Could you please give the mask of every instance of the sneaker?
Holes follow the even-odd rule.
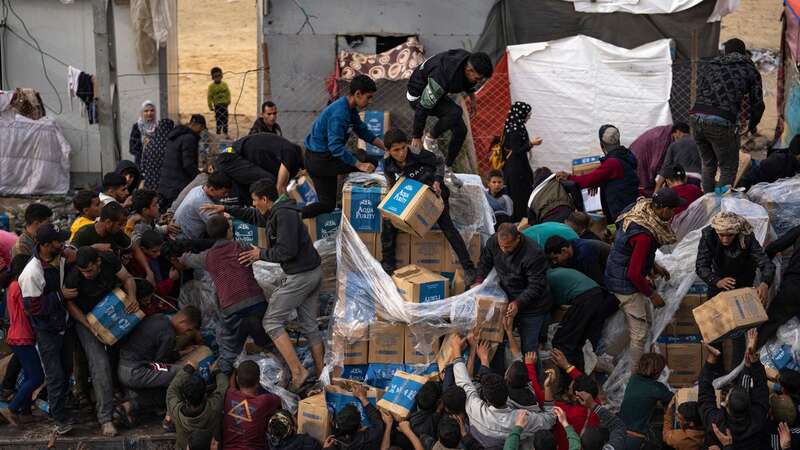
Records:
[[[428,134],[423,135],[423,147],[424,149],[438,154],[438,139],[434,138]]]
[[[68,433],[73,430],[73,425],[70,423],[57,423],[55,429],[54,428],[54,433],[58,435],[64,435]]]
[[[445,165],[444,176],[444,180],[446,184],[455,187],[456,189],[460,189],[463,187],[463,183],[454,173],[451,167]]]

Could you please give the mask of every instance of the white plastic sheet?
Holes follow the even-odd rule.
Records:
[[[652,42],[631,50],[618,47],[590,37],[581,35],[549,42],[509,46],[507,50],[511,101],[523,101],[532,105],[532,118],[528,123],[529,134],[543,137],[543,144],[533,152],[535,166],[546,166],[553,170],[570,170],[572,159],[599,154],[598,128],[604,124],[613,124],[620,129],[623,146],[627,145],[652,126],[672,124],[669,102],[672,80],[670,41],[666,39]]]
[[[635,14],[668,14],[683,11],[691,8],[701,3],[704,0],[564,0],[573,3],[577,12],[592,13],[601,13],[624,12]],[[708,20],[708,22],[713,22],[720,21],[724,16],[733,12],[738,6],[740,0],[717,0],[714,10]]]
[[[769,214],[771,223],[779,237],[792,228],[800,224],[800,176],[796,176],[791,178],[782,179],[772,183],[760,183],[750,188],[747,195],[750,200],[760,204],[765,207]]]
[[[38,120],[32,120],[26,117],[7,111],[0,116],[0,195],[63,195],[69,190],[70,172],[69,156],[71,147],[63,135],[59,126],[52,118],[44,117]]]

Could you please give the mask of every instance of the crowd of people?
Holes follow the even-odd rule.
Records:
[[[582,175],[531,167],[530,154],[543,140],[527,134],[531,106],[517,101],[510,109],[501,138],[500,166],[486,175],[486,198],[495,215],[496,229],[483,245],[476,265],[450,215],[448,196],[463,185],[452,169],[467,134],[461,109],[448,95],[465,94],[474,113],[476,88],[493,74],[488,55],[454,49],[431,57],[410,75],[407,98],[415,114],[412,134],[394,128],[378,138],[359,118],[378,88],[367,75],[355,76],[346,95],[331,103],[314,121],[302,147],[282,137],[276,104],[265,101],[249,135],[201,165],[198,146],[207,121],[196,113],[185,126],[157,118],[154,104],[146,101],[130,135],[133,158],[103,176],[101,189],[79,191],[72,200],[78,216],[66,231],[51,224],[53,210],[38,202],[27,206],[21,235],[0,231],[0,265],[9,327],[6,342],[13,350],[3,381],[1,416],[13,427],[31,421],[34,401],[45,399],[58,436],[73,430],[76,409],[92,406],[103,435],[112,436],[149,414],[163,414],[163,426],[176,432],[175,448],[276,449],[548,449],[625,450],[661,448],[662,442],[676,449],[800,449],[800,372],[781,370],[771,392],[757,350],[799,311],[792,296],[798,285],[800,250],[794,251],[768,310],[769,322],[732,338],[734,361],[745,361],[742,374],[719,394],[711,383],[722,373],[722,344],[707,345],[696,401],[676,402],[672,390],[660,381],[667,360],[648,346],[654,309],[666,305],[653,280],[671,275],[655,261],[656,250],[677,242],[670,221],[703,195],[734,186],[739,150],[738,118],[743,97],[750,101],[749,131],[755,133],[763,107],[760,79],[740,40],[730,40],[723,53],[701,71],[690,125],[678,122],[659,133],[671,140],[660,151],[662,163],[643,173],[637,163],[643,140],[632,150],[621,145],[621,131],[611,124],[600,127],[598,138],[603,154],[598,167]],[[480,286],[493,270],[509,302],[503,317],[504,342],[496,349],[470,331],[443,339],[441,354],[453,355],[437,378],[420,386],[411,415],[403,418],[375,407],[360,384],[351,392],[358,402],[334,412],[331,434],[321,443],[298,430],[298,418],[284,407],[280,396],[261,388],[261,368],[251,360],[235,364],[248,339],[259,349],[275,349],[289,368],[288,390],[304,397],[314,391],[325,364],[324,332],[318,326],[321,260],[303,221],[336,208],[341,174],[375,171],[380,158],[346,148],[351,132],[384,151],[383,170],[390,187],[402,176],[427,184],[445,202],[438,224],[461,265],[467,286]],[[745,217],[723,211],[703,231],[697,251],[696,272],[712,296],[731,289],[754,286],[765,306],[777,272],[771,258],[798,242],[800,226],[763,248]],[[603,349],[614,365],[629,356],[632,370],[618,414],[607,407],[602,382],[613,367],[587,367],[583,346],[601,349],[603,323],[621,309],[627,329]],[[192,355],[209,340],[200,333],[205,318],[195,305],[176,306],[181,289],[191,280],[213,284],[221,322],[212,337],[219,349],[213,366],[202,369]],[[111,294],[126,296],[126,312],[142,311],[144,319],[115,344],[107,344],[92,317],[94,308]],[[800,165],[800,139],[795,138],[787,151],[777,150],[745,172],[745,187],[794,174]],[[230,94],[215,66],[207,106],[216,113],[216,134],[226,135]],[[252,268],[257,260],[279,264],[286,278],[267,299]],[[303,170],[312,180],[319,201],[300,206],[287,195],[289,182]],[[267,229],[264,247],[234,241],[229,217]],[[397,229],[385,219],[381,234],[382,266],[389,274],[395,270]],[[583,189],[599,190],[603,217],[616,231],[599,227],[583,207]],[[286,330],[293,320],[308,344],[314,367],[304,367]],[[546,331],[555,310],[569,306],[549,343]],[[446,155],[439,151],[439,140],[450,135]],[[658,404],[664,411],[663,421],[653,426]],[[540,355],[542,343],[549,349],[546,365]],[[429,116],[439,119],[426,134]]]

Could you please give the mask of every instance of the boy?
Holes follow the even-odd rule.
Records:
[[[703,448],[703,442],[705,433],[698,408],[698,403],[695,401],[686,402],[676,406],[674,396],[673,399],[666,408],[663,421],[662,437],[665,443],[677,450],[698,450]],[[674,429],[675,418],[677,417],[679,427]]]
[[[74,239],[78,231],[85,225],[93,224],[100,214],[100,199],[97,193],[90,190],[80,190],[73,199],[73,206],[78,211],[79,215],[73,222],[70,227],[70,241]]]
[[[102,185],[104,190],[99,195],[100,202],[104,205],[114,202],[118,202],[126,208],[130,206],[131,202],[128,191],[127,186],[128,183],[124,176],[115,172],[110,172],[104,175]]]
[[[385,144],[388,150],[384,161],[386,179],[390,189],[401,176],[416,180],[431,187],[434,193],[442,198],[444,205],[444,209],[437,222],[453,250],[454,250],[464,271],[464,279],[467,286],[472,285],[476,275],[476,270],[463,239],[453,223],[449,213],[449,189],[444,185],[443,174],[444,168],[440,159],[430,151],[422,150],[409,152],[406,135],[401,129],[391,129],[385,133]],[[383,257],[382,266],[390,275],[395,269],[396,263],[395,250],[397,230],[389,220],[384,220],[381,238]]]
[[[514,206],[510,197],[504,193],[505,184],[502,172],[499,170],[491,170],[488,175],[488,186],[486,190],[486,197],[494,213],[496,225],[503,223],[512,222],[513,210]]]
[[[355,405],[350,404],[341,409],[335,416],[335,430],[333,435],[327,438],[323,447],[341,450],[347,449],[354,450],[368,450],[380,448],[384,430],[384,423],[378,409],[368,401],[366,389],[360,385],[352,390],[354,397],[358,399],[369,422],[369,426],[365,428],[361,426],[361,415]]]
[[[23,232],[11,250],[11,258],[21,254],[25,255],[29,255],[33,254],[34,247],[36,243],[35,237],[40,226],[44,225],[49,223],[53,214],[52,210],[46,205],[39,203],[33,203],[27,206],[24,213],[25,221],[25,226]]]
[[[211,70],[211,75],[213,82],[208,86],[207,97],[209,110],[214,112],[216,125],[216,135],[224,134],[225,139],[229,139],[228,130],[228,106],[230,103],[231,95],[228,85],[222,81],[223,75],[222,69],[214,66]]]
[[[211,431],[214,436],[218,438],[224,397],[229,384],[228,377],[220,371],[214,370],[214,376],[216,383],[216,388],[210,395],[206,396],[206,383],[200,376],[195,374],[196,370],[193,364],[189,363],[180,370],[168,387],[166,396],[167,412],[175,424],[176,431],[175,450],[185,450],[193,434],[204,430]]]
[[[592,219],[588,214],[582,211],[573,211],[564,223],[573,229],[580,238],[586,240],[602,240],[596,234],[589,229]]]
[[[248,360],[242,362],[237,369],[233,384],[227,391],[223,405],[222,440],[226,449],[233,450],[244,450],[249,449],[264,450],[266,446],[265,436],[267,423],[271,415],[281,408],[281,399],[277,395],[264,391],[260,385],[260,368],[254,361]]]
[[[205,237],[206,226],[211,215],[204,212],[201,208],[202,205],[211,203],[227,197],[233,185],[231,180],[224,174],[220,172],[214,172],[209,175],[206,183],[202,186],[198,186],[192,189],[187,195],[184,200],[176,210],[174,218],[175,222],[180,228],[179,238],[184,239],[201,239]]]
[[[140,270],[144,272],[144,276],[150,283],[155,285],[157,282],[155,273],[151,269],[146,255],[141,248],[141,242],[142,234],[147,231],[156,231],[167,234],[167,226],[157,226],[156,223],[160,216],[159,209],[159,198],[156,192],[142,189],[136,191],[132,198],[132,207],[134,214],[128,218],[125,228],[125,234],[130,237],[133,256]]]
[[[141,234],[138,248],[145,258],[146,263],[155,280],[153,287],[157,295],[165,297],[173,296],[177,283],[180,279],[180,271],[174,267],[169,267],[168,273],[165,266],[162,270],[161,248],[164,243],[164,239],[160,233],[154,230],[148,230]],[[138,262],[129,264],[131,273],[135,276],[144,276],[144,271]],[[142,300],[140,299],[142,311],[149,315]]]
[[[79,230],[72,241],[72,245],[77,248],[88,246],[92,246],[98,251],[119,253],[123,250],[127,250],[131,246],[131,242],[127,235],[122,231],[126,220],[126,211],[118,202],[112,202],[102,207],[99,218],[94,224],[86,225]]]

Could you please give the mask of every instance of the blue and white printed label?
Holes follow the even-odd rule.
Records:
[[[379,186],[373,187],[365,187],[353,185],[350,194],[350,205],[349,218],[351,225],[356,232],[372,232],[377,233],[381,231],[381,216],[378,207],[381,201],[381,189]]]
[[[420,294],[419,303],[424,303],[442,300],[445,298],[445,280],[438,281],[433,281],[424,283],[419,286]]]
[[[234,232],[234,239],[248,245],[258,245],[258,230],[256,225],[248,223],[238,219],[233,219],[232,223]]]
[[[140,321],[139,317],[134,314],[129,314],[125,312],[125,306],[121,299],[112,291],[92,309],[91,313],[99,323],[113,335],[118,340],[127,335]]]
[[[397,216],[402,216],[408,206],[410,205],[417,194],[424,189],[425,185],[415,180],[408,178],[404,178],[399,186],[396,186],[392,191],[390,196],[385,202],[383,206],[383,210]]]
[[[338,231],[340,225],[342,212],[340,210],[336,210],[329,213],[325,213],[320,215],[315,218],[316,222],[316,233],[315,240],[323,239],[328,237],[335,236]]]
[[[371,132],[379,138],[383,139],[385,131],[385,115],[388,114],[384,111],[379,111],[367,110],[364,115],[364,123]],[[370,143],[366,143],[366,152],[371,155],[378,155],[383,156],[384,151]]]
[[[414,405],[416,396],[423,385],[416,381],[397,374],[395,374],[390,383],[383,397],[384,400],[399,406],[408,411],[412,409]]]

